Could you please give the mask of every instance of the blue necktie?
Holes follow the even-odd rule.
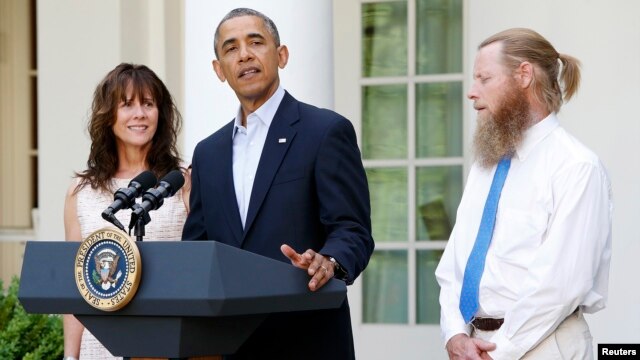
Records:
[[[486,256],[491,240],[494,229],[496,214],[501,191],[503,187],[511,162],[510,158],[504,157],[498,164],[484,208],[481,221],[476,240],[466,265],[460,298],[459,308],[464,319],[465,323],[469,323],[473,318],[478,308],[478,301],[479,285],[484,269]]]

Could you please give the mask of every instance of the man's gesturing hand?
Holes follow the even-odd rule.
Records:
[[[334,264],[326,257],[310,249],[299,255],[294,249],[284,243],[281,247],[282,253],[289,259],[293,265],[299,268],[307,270],[308,274],[312,277],[308,285],[311,291],[316,291],[326,284],[334,275]]]

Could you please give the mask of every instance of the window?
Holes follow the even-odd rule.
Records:
[[[453,226],[463,187],[463,139],[462,0],[408,0],[404,1],[361,1],[360,58],[360,120],[359,133],[364,165],[368,176],[371,194],[373,235],[376,242],[376,250],[362,278],[362,324],[437,324],[439,320],[438,287],[434,273]]]

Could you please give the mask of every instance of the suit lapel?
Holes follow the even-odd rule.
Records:
[[[250,229],[256,217],[277,172],[297,132],[290,126],[299,119],[298,113],[297,102],[290,94],[286,93],[278,109],[270,126],[258,166],[251,195],[244,231],[243,241]]]
[[[232,155],[233,147],[232,142],[233,120],[221,134],[221,138],[216,142],[217,146],[212,155],[214,159],[219,159],[214,162],[220,165],[214,168],[210,176],[215,178],[220,174],[220,186],[215,186],[219,193],[219,197],[223,203],[216,206],[221,206],[228,210],[224,211],[228,225],[231,229],[234,236],[234,243],[229,245],[240,246],[242,242],[242,225],[238,208],[233,178]]]

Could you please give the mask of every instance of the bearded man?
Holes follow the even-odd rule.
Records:
[[[580,78],[579,62],[574,58],[557,52],[545,38],[530,29],[508,29],[492,36],[480,44],[474,66],[473,83],[468,95],[477,111],[477,128],[474,138],[476,160],[471,169],[457,214],[457,221],[436,273],[441,289],[440,295],[442,336],[451,359],[548,359],[556,358],[593,359],[591,334],[582,313],[592,313],[604,308],[607,298],[611,248],[611,227],[612,211],[611,188],[606,171],[596,155],[561,127],[556,114],[564,101],[569,100],[578,89]]]

